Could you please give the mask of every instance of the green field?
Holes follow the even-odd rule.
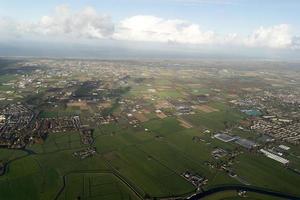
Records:
[[[239,157],[239,162],[236,164],[237,174],[244,178],[255,186],[267,188],[271,188],[278,191],[284,191],[292,194],[299,195],[298,187],[299,189],[300,176],[291,171],[286,169],[279,163],[264,156],[260,155],[255,155],[246,153]]]
[[[136,195],[122,182],[116,177],[111,173],[74,173],[66,176],[66,186],[62,193],[59,196],[58,200],[73,199],[79,199],[77,198],[92,200],[100,199],[107,200],[132,200],[137,199]]]
[[[227,143],[211,138],[211,134],[205,134],[197,127],[186,129],[179,125],[177,119],[173,117],[163,119],[152,119],[142,124],[141,129],[114,123],[102,126],[94,131],[95,145],[98,153],[94,156],[84,160],[80,160],[72,156],[72,152],[85,148],[81,143],[78,132],[53,133],[41,144],[37,144],[27,147],[36,154],[32,154],[24,151],[10,150],[1,150],[0,156],[1,160],[10,161],[5,175],[0,177],[0,199],[53,199],[59,194],[59,199],[74,199],[78,198],[89,199],[138,199],[132,189],[144,197],[164,197],[188,195],[194,192],[195,188],[180,175],[187,170],[195,172],[208,179],[208,183],[204,189],[226,184],[242,184],[219,169],[211,168],[204,163],[212,160],[211,151],[218,146],[228,150],[236,149],[236,144]],[[286,192],[299,195],[298,185],[300,178],[277,163],[260,155],[254,155],[247,152],[238,156],[237,161],[234,165],[237,174],[252,185]],[[194,116],[188,116],[189,119],[194,117],[199,125],[216,130],[223,128],[222,120],[225,119],[225,114],[231,116],[232,123],[240,120],[242,116],[232,111],[221,111],[211,114],[198,113]],[[195,136],[202,138],[203,142],[195,142],[191,139]],[[223,199],[239,199],[238,197],[230,196]],[[263,199],[254,195],[253,199]],[[218,197],[208,197],[208,199],[218,199]],[[144,132],[144,127],[150,130]],[[219,125],[216,121],[220,121]]]
[[[208,196],[202,199],[205,200],[244,200],[242,199],[249,200],[279,200],[282,198],[279,198],[271,196],[260,194],[255,193],[251,192],[247,192],[245,197],[239,197],[236,191],[225,191],[223,192],[219,192]]]
[[[222,130],[235,124],[244,118],[244,115],[228,107],[227,105],[218,103],[214,103],[209,106],[211,106],[219,110],[215,112],[207,113],[200,111],[194,115],[189,115],[185,116],[185,120],[186,119],[194,125],[203,128],[207,128],[214,131],[221,130]]]

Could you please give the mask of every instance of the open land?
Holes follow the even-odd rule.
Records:
[[[0,66],[0,199],[112,199],[187,199],[199,194],[224,186],[236,186],[253,187],[295,197],[300,197],[299,187],[300,183],[300,74],[294,63],[279,63],[275,66],[270,62],[250,61],[246,63],[235,61],[220,63],[212,60],[186,61],[111,61],[67,59],[23,59],[1,58]],[[283,199],[275,196],[240,189],[232,189],[208,195],[202,199]]]

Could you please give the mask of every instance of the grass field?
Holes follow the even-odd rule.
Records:
[[[1,160],[7,162],[13,160],[27,155],[26,152],[24,152],[20,150],[3,149],[2,150],[1,148],[0,159]]]
[[[280,191],[297,195],[300,195],[300,191],[298,190],[300,181],[300,176],[291,171],[286,169],[279,163],[264,156],[260,154],[256,155],[246,153],[239,157],[239,161],[236,165],[237,174],[245,179],[252,184],[259,187],[270,188]]]
[[[236,191],[223,191],[225,192],[221,192],[213,194],[203,198],[203,200],[279,200],[282,198],[279,198],[271,196],[260,194],[255,193],[251,192],[247,192],[246,196],[244,197],[239,197]]]
[[[182,96],[178,91],[174,90],[169,91],[169,90],[167,91],[159,91],[156,95],[161,98],[168,98],[172,97],[170,98],[175,98],[182,97]]]
[[[6,74],[4,75],[0,75],[0,84],[5,83],[6,83],[17,78],[19,76],[11,74]]]
[[[180,175],[187,170],[193,171],[207,178],[209,183],[204,187],[206,189],[225,184],[240,184],[237,180],[230,177],[221,170],[213,169],[203,163],[207,161],[212,161],[211,152],[214,148],[219,147],[229,150],[236,148],[235,144],[227,143],[211,138],[210,134],[205,134],[197,127],[187,129],[181,126],[175,117],[169,117],[162,119],[153,118],[142,124],[142,128],[135,128],[121,124],[114,124],[104,125],[94,131],[95,145],[98,153],[92,157],[80,160],[72,156],[72,152],[85,148],[81,143],[78,132],[55,133],[50,135],[43,144],[36,144],[28,148],[36,154],[30,154],[24,151],[2,149],[0,153],[0,160],[10,161],[5,175],[0,177],[0,199],[54,199],[58,193],[62,189],[59,199],[75,199],[79,197],[83,199],[137,199],[133,192],[120,178],[121,176],[144,197],[166,197],[193,193],[196,189]],[[300,178],[277,163],[260,155],[254,155],[247,152],[238,156],[238,161],[234,164],[237,174],[252,185],[295,194],[299,194],[298,185]],[[223,123],[219,124],[215,121],[221,121],[226,119],[225,115],[232,117],[232,122],[240,120],[243,116],[239,115],[233,111],[229,111],[222,105],[212,105],[221,111],[210,113],[197,113],[195,118],[202,127],[209,127],[214,130],[218,130],[223,127]],[[202,137],[203,141],[198,143],[193,141],[194,136]],[[239,199],[239,197],[231,196],[226,194],[225,199]],[[268,199],[268,198],[253,195],[253,199]],[[216,197],[212,196],[207,199],[218,199],[218,193]],[[150,130],[144,132],[144,127]],[[62,187],[65,179],[65,188]],[[114,175],[116,172],[119,176]]]
[[[27,157],[18,160],[10,164],[7,175],[0,178],[0,188],[1,199],[49,199],[53,198],[55,194],[58,190],[61,184],[61,180],[57,171],[53,169],[49,168],[41,168],[39,161],[32,157]]]
[[[129,188],[111,173],[75,173],[67,176],[66,179],[66,187],[63,192],[59,197],[58,200],[73,199],[85,199],[92,200],[96,199],[111,200],[133,200],[138,198],[131,192]]]
[[[81,144],[80,137],[78,133],[79,132],[67,132],[63,133],[53,133],[42,143],[44,144],[35,144],[31,146],[29,146],[29,150],[30,149],[37,153],[41,154],[55,152],[65,150],[76,149],[84,147],[85,146]]]
[[[300,175],[277,162],[262,155],[255,151],[249,151],[233,142],[224,142],[212,137],[215,133],[227,130],[240,137],[256,140],[259,134],[243,131],[239,127],[247,116],[227,101],[249,99],[248,94],[257,94],[248,85],[259,80],[247,77],[238,78],[238,74],[247,72],[242,70],[232,74],[234,77],[224,77],[220,73],[223,67],[234,69],[234,65],[208,68],[191,63],[191,70],[187,65],[181,71],[181,63],[173,59],[169,68],[167,59],[156,66],[155,62],[148,62],[143,66],[134,62],[125,62],[125,65],[133,65],[127,70],[117,70],[123,68],[123,61],[118,61],[117,68],[100,68],[107,65],[107,61],[100,65],[93,63],[85,66],[85,60],[77,60],[68,65],[69,59],[64,59],[61,64],[48,69],[52,63],[44,59],[42,68],[23,69],[10,72],[19,75],[0,74],[0,85],[1,107],[17,102],[23,103],[38,113],[37,119],[79,116],[83,128],[92,128],[93,142],[89,145],[83,145],[78,130],[55,133],[49,133],[45,140],[20,150],[0,148],[1,173],[5,166],[4,174],[0,176],[0,200],[95,200],[182,199],[194,193],[198,189],[181,175],[188,171],[208,179],[207,184],[201,186],[200,192],[222,186],[248,184],[253,187],[258,187],[300,196]],[[242,198],[237,195],[237,191],[224,191],[205,197],[204,200],[239,200],[243,199],[260,200],[277,200],[276,198],[247,191],[247,197]],[[289,159],[291,168],[300,169],[300,146],[285,145],[292,147],[284,156]],[[87,148],[94,147],[97,153],[82,160],[73,153]],[[273,93],[268,87],[273,83],[265,80],[260,89],[264,96],[266,91]],[[191,107],[192,113],[180,115],[180,105]],[[102,116],[112,115],[114,120],[104,125]],[[292,92],[293,84],[288,80],[288,91],[283,87],[282,92]],[[222,149],[224,154],[218,158],[212,151]],[[275,77],[275,74],[258,72],[259,76]],[[232,170],[237,176],[233,178],[225,168]],[[31,137],[24,134],[25,141]],[[197,68],[202,69],[196,73],[193,73]],[[249,93],[241,93],[248,88]],[[34,122],[27,127],[34,127]],[[60,73],[60,69],[68,70]],[[89,65],[92,70],[86,70]],[[21,87],[24,81],[26,87]],[[21,136],[23,130],[19,128]],[[55,58],[55,63],[60,60]],[[278,146],[279,142],[273,145]],[[129,117],[129,113],[134,115]]]
[[[243,119],[244,117],[245,116],[240,113],[236,112],[235,110],[229,109],[226,105],[222,104],[212,104],[211,106],[214,108],[218,109],[219,111],[207,113],[200,111],[194,115],[189,115],[185,116],[185,119],[192,123],[194,125],[199,127],[206,128],[216,131],[218,130],[222,130],[226,128],[226,126],[230,126]]]
[[[116,152],[108,158],[109,161],[115,169],[117,169],[123,175],[139,186],[148,195],[157,197],[170,196],[186,193],[193,191],[193,187],[187,182],[173,171],[146,153],[140,150],[135,147],[128,147],[130,148],[123,149],[122,153]]]

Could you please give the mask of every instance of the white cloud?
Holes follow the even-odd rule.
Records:
[[[224,35],[219,34],[211,30],[203,30],[199,24],[193,23],[185,20],[177,19],[166,19],[155,16],[147,15],[138,15],[126,18],[114,24],[109,16],[97,13],[92,7],[88,7],[76,12],[72,11],[68,6],[63,5],[57,7],[52,15],[43,16],[37,22],[20,22],[14,21],[8,18],[0,18],[0,39],[2,35],[24,36],[48,36],[69,38],[98,39],[109,39],[131,41],[154,42],[178,44],[205,45],[235,46],[286,49],[299,49],[300,45],[300,41],[299,37],[292,35],[291,27],[286,24],[282,24],[269,27],[260,27],[248,36],[242,36],[235,33]]]
[[[18,29],[19,25],[16,21],[8,17],[0,17],[0,38],[1,36],[5,36],[5,37],[10,35],[11,36],[18,37],[20,35],[21,31]]]
[[[114,26],[109,16],[105,15],[101,15],[96,12],[92,7],[87,7],[82,10],[78,12],[72,12],[67,5],[61,5],[56,8],[54,14],[49,16],[43,16],[38,22],[29,24],[23,27],[24,32],[33,32],[38,34],[59,36],[63,35],[79,37],[88,38],[105,38],[109,37],[114,31]]]
[[[289,25],[285,24],[275,25],[277,26],[267,27],[261,27],[254,31],[253,34],[246,38],[245,43],[246,45],[256,47],[261,47],[280,48],[286,48],[291,47],[292,43],[292,39],[293,37],[291,33],[291,29]]]
[[[300,37],[294,36],[292,39],[292,49],[300,49]]]
[[[249,47],[271,48],[278,49],[283,49],[288,48],[295,49],[299,49],[299,38],[292,35],[291,27],[287,24],[282,24],[269,27],[260,27],[248,36],[242,36],[235,33],[231,33],[226,35],[219,35],[214,31],[201,29],[200,25],[179,19],[170,20],[148,15],[139,15],[127,18],[121,21],[116,26],[116,31],[113,36],[114,39],[122,40],[156,42],[166,42],[186,44],[203,45],[231,45]]]
[[[207,30],[201,30],[200,25],[186,21],[177,19],[171,20],[159,18],[154,16],[142,15],[138,15],[122,20],[116,28],[114,39],[138,41],[159,42],[166,42],[201,45],[241,45],[249,47],[285,48],[288,48],[292,46],[292,37],[290,25],[284,24],[278,25],[271,27],[261,27],[254,31],[251,35],[244,37],[234,33],[226,35],[220,35],[213,31]]]
[[[122,20],[118,25],[114,37],[115,39],[126,40],[142,41],[155,42],[178,42],[179,39],[182,43],[183,38],[179,36],[181,36],[183,32],[190,28],[191,25],[185,21],[179,20],[166,20],[153,16],[149,16],[139,15],[135,16]]]
[[[199,6],[207,4],[210,5],[218,5],[222,6],[227,5],[237,5],[241,3],[240,0],[139,0],[142,1],[147,1],[153,3],[161,2],[163,1],[172,4],[177,4],[183,6]]]
[[[175,19],[171,20],[163,19],[158,17],[146,15],[138,15],[122,20],[116,27],[116,31],[113,37],[120,40],[144,41],[151,42],[169,42],[173,43],[194,44],[215,44],[225,42],[221,40],[226,38],[222,38],[213,31],[202,31],[199,25],[183,20]]]

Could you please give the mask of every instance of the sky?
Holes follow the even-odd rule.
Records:
[[[91,46],[95,49],[111,48],[131,50],[144,50],[166,52],[176,52],[183,55],[191,54],[196,55],[205,53],[223,55],[245,55],[261,57],[292,58],[300,58],[300,0],[167,0],[112,0],[106,1],[102,0],[42,0],[28,0],[24,1],[14,0],[0,0],[0,55],[5,53],[5,48],[24,49],[39,49],[42,43],[44,49],[51,45],[58,49],[68,45],[78,45],[87,47]],[[23,51],[16,51],[20,56]]]

